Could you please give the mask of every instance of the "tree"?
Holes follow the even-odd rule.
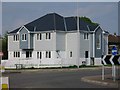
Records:
[[[99,25],[99,24],[94,22],[89,18],[84,16],[79,18],[82,20],[84,20],[84,21],[93,25]]]
[[[8,49],[7,51],[8,47],[7,49],[8,43],[8,36],[6,32],[2,40],[2,51],[4,54],[2,59],[8,59]]]

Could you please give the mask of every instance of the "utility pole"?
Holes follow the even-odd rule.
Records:
[[[80,20],[78,8],[78,2],[77,4],[77,67],[79,68],[80,55],[80,31],[79,22],[80,24],[79,18]]]

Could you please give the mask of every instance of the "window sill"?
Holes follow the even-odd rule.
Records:
[[[50,41],[52,39],[45,39],[46,41]]]
[[[19,40],[17,41],[12,41],[15,42],[19,42]]]
[[[28,41],[26,40],[21,40],[24,41]]]
[[[102,48],[98,48],[96,49],[100,49]]]
[[[41,40],[36,40],[39,41],[43,41]]]
[[[86,40],[90,40],[88,39],[83,39]]]

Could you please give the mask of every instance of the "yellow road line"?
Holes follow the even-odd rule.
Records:
[[[8,90],[8,84],[2,84],[2,89],[3,90],[3,89]]]

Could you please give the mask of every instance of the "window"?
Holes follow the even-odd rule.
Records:
[[[46,51],[46,58],[48,58],[48,51]]]
[[[88,58],[89,57],[88,53],[89,55],[88,51],[85,51],[85,58]]]
[[[25,41],[27,39],[26,34],[22,34],[22,41]]]
[[[37,52],[37,59],[42,59],[42,52]]]
[[[18,57],[18,52],[16,52],[16,57]]]
[[[48,33],[46,33],[46,40],[48,37]]]
[[[26,40],[26,34],[24,34],[24,40]]]
[[[19,35],[14,35],[13,37],[13,41],[18,41],[19,39]]]
[[[97,39],[96,43],[97,49],[100,49],[101,45],[101,34],[99,34],[97,38]]]
[[[84,39],[87,40],[89,36],[89,34],[88,33],[84,33]]]
[[[24,33],[22,36],[22,40],[24,40]]]
[[[26,51],[26,58],[28,58],[32,57],[32,51]]]
[[[30,56],[28,57],[32,57],[32,52],[31,51],[29,52]]]
[[[51,33],[49,33],[49,39],[51,39]]]
[[[40,52],[40,60],[42,57],[42,52]]]
[[[14,52],[14,57],[20,57],[20,52]]]
[[[39,57],[39,52],[37,52],[37,60]]]
[[[46,39],[51,39],[51,33],[46,33]]]
[[[14,37],[13,41],[17,41],[14,39],[16,39],[16,35],[14,35]]]
[[[20,57],[20,52],[18,52],[18,57]]]
[[[49,58],[51,58],[51,52],[49,50]]]
[[[14,51],[14,57],[16,57],[16,53]]]
[[[40,34],[37,34],[37,40],[42,40],[42,33],[38,33]]]
[[[50,51],[46,51],[46,58],[51,58],[51,52]]]
[[[72,50],[70,53],[70,57],[72,57]]]

